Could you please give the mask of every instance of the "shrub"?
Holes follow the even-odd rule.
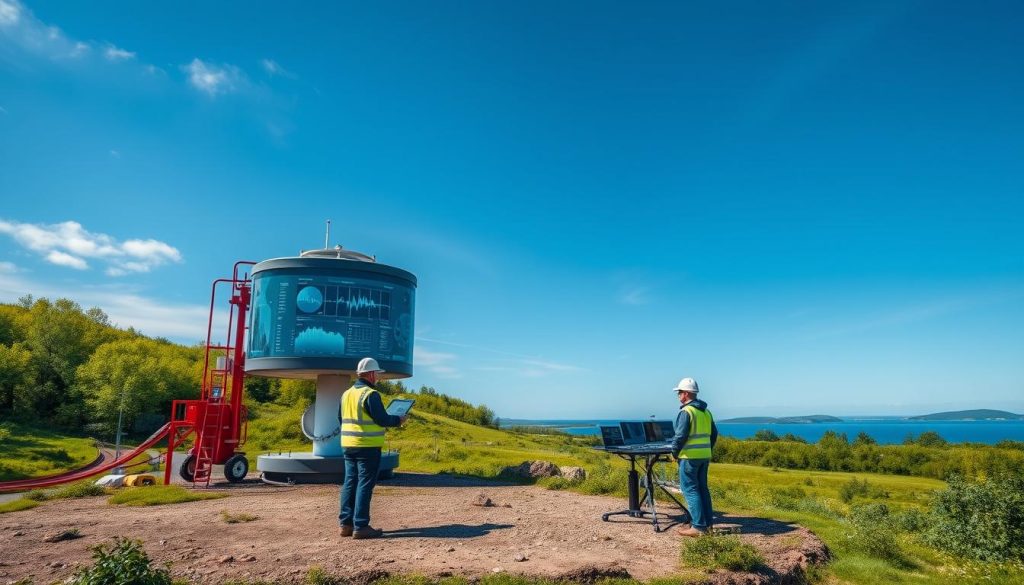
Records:
[[[118,537],[111,548],[101,544],[93,548],[94,566],[78,570],[71,582],[75,585],[171,585],[172,581],[168,568],[154,568],[139,541]]]
[[[933,501],[928,517],[929,528],[923,536],[926,542],[944,551],[965,557],[988,561],[1024,561],[1024,477],[1000,476],[977,482],[968,482],[958,478],[951,479],[946,490],[938,492]]]
[[[892,515],[892,519],[895,526],[900,530],[913,533],[919,532],[923,530],[927,527],[928,519],[926,515],[916,508],[911,508]]]
[[[906,564],[903,554],[896,537],[896,530],[887,505],[880,503],[873,503],[854,507],[847,521],[851,527],[847,535],[849,546],[853,549],[873,557],[895,564]]]
[[[856,478],[852,478],[840,487],[839,492],[839,496],[842,501],[848,504],[852,502],[856,495],[868,496],[870,488],[869,482],[865,479],[860,481]]]
[[[325,570],[318,566],[314,566],[305,574],[304,585],[340,585],[342,581],[329,574]]]
[[[681,562],[688,567],[708,569],[723,568],[730,570],[751,572],[763,566],[765,561],[761,554],[752,545],[744,543],[736,536],[720,536],[704,535],[684,544],[681,554]]]
[[[50,495],[44,490],[40,489],[35,489],[25,493],[22,497],[29,500],[40,502],[50,499]]]
[[[108,492],[105,487],[89,482],[79,482],[81,483],[70,484],[62,487],[49,495],[49,499],[58,499],[87,497],[104,495]]]

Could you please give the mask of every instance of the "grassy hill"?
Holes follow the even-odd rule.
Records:
[[[93,439],[65,434],[18,424],[10,422],[0,424],[0,481],[5,481],[50,475],[87,465],[97,458],[98,452]]]
[[[776,469],[760,466],[718,463],[711,466],[710,478],[716,510],[796,522],[809,527],[822,537],[837,556],[824,577],[826,582],[869,584],[880,583],[961,583],[973,579],[1006,584],[1024,582],[1024,568],[1018,563],[988,563],[957,558],[925,544],[921,536],[934,495],[947,487],[944,481],[926,478],[866,473]],[[538,480],[539,486],[626,498],[626,461],[593,450],[594,439],[554,432],[547,435],[477,426],[414,409],[406,427],[388,431],[388,447],[401,452],[400,470],[430,473],[443,472],[495,478],[504,467],[539,458],[560,465],[583,466],[589,474],[584,482],[570,483],[560,477]],[[254,408],[248,448],[253,457],[257,450],[310,450],[310,443],[298,431],[299,406],[288,408],[265,403]],[[675,464],[664,464],[659,474],[670,479],[677,473]]]
[[[1024,568],[1019,561],[986,562],[956,557],[927,544],[924,535],[935,516],[930,516],[933,498],[947,489],[945,482],[927,478],[864,473],[785,469],[736,464],[717,463],[711,466],[711,485],[716,510],[799,523],[815,531],[829,545],[836,557],[823,576],[826,582],[869,584],[874,583],[958,583],[974,580],[1006,584],[1024,582]],[[592,449],[595,439],[558,433],[538,434],[538,430],[510,431],[460,422],[447,417],[414,409],[407,426],[388,432],[388,447],[401,452],[401,470],[429,473],[454,473],[496,479],[503,468],[538,459],[550,461],[560,466],[582,466],[589,472],[586,481],[571,483],[559,477],[538,480],[541,487],[626,498],[626,462]],[[261,452],[311,449],[310,442],[301,435],[298,422],[303,402],[290,407],[272,403],[252,403],[249,442],[246,449],[252,460]],[[49,435],[21,426],[17,436],[24,450],[48,440],[68,445],[75,438]],[[658,474],[671,479],[677,474],[675,463],[663,464]],[[61,462],[53,461],[54,471],[61,469]]]

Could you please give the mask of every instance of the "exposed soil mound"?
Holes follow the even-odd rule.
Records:
[[[309,568],[319,565],[335,577],[355,585],[366,585],[389,574],[458,575],[471,578],[498,573],[521,574],[589,584],[604,577],[632,577],[643,580],[676,574],[681,540],[672,530],[656,534],[648,522],[621,516],[603,523],[601,514],[625,508],[625,499],[586,495],[456,477],[404,474],[378,485],[373,501],[372,525],[386,530],[383,540],[355,540],[338,536],[338,486],[315,485],[277,488],[250,482],[216,487],[231,494],[230,498],[142,508],[111,506],[104,496],[45,502],[35,509],[0,515],[0,583],[30,578],[39,583],[60,581],[92,562],[90,547],[121,535],[141,540],[154,564],[170,562],[172,575],[198,583],[217,583],[234,578],[300,584]],[[753,518],[723,516],[716,523],[737,525],[742,539],[758,547],[769,564],[763,572],[747,574],[717,572],[706,575],[709,583],[791,583],[799,581],[807,564],[822,562],[829,554],[819,539],[799,526]],[[234,510],[259,517],[251,522],[227,524],[220,519],[226,503]],[[44,543],[45,536],[78,528],[80,539]],[[480,494],[499,504],[489,507],[469,504]]]

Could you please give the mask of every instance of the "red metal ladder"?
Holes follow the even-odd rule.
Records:
[[[225,405],[211,400],[207,403],[202,425],[198,428],[195,453],[195,469],[193,479],[193,486],[201,484],[208,488],[213,469],[213,462],[216,451],[221,441],[223,426],[222,421]]]

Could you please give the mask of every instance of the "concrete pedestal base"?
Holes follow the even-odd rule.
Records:
[[[344,478],[344,462],[342,457],[322,457],[309,452],[295,453],[287,453],[259,455],[255,466],[268,481],[286,483],[327,483],[340,484]],[[379,479],[390,479],[399,463],[398,451],[383,451],[379,475]]]

